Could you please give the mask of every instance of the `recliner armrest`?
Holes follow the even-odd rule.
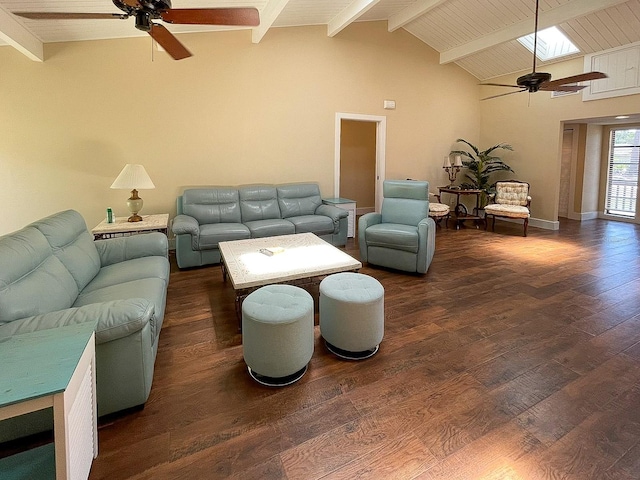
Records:
[[[168,257],[168,241],[165,234],[158,232],[148,233],[108,239],[96,240],[95,245],[99,254],[102,267],[132,259],[150,256],[161,256]]]

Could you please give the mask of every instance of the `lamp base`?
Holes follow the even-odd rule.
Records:
[[[141,216],[138,215],[138,212],[142,209],[143,205],[143,200],[138,196],[138,192],[135,188],[131,193],[132,193],[131,197],[127,201],[127,206],[131,214],[132,215],[128,218],[128,222],[138,222],[143,220]]]

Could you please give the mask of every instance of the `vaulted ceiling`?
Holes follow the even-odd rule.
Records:
[[[353,22],[372,21],[387,21],[389,33],[402,28],[438,52],[442,64],[453,62],[481,80],[529,69],[532,54],[515,39],[534,31],[535,0],[173,0],[173,8],[254,7],[260,11],[260,26],[253,28],[251,38],[254,43],[262,42],[272,28],[307,25],[326,25],[328,36],[337,36]],[[49,43],[139,36],[147,34],[134,28],[133,19],[84,20],[30,20],[15,16],[10,12],[23,11],[110,13],[121,13],[110,0],[0,0],[0,45],[14,46],[34,61],[44,61],[43,44]],[[580,51],[574,57],[640,41],[640,0],[540,0],[539,29],[555,25],[567,35]],[[220,30],[224,27],[165,25],[173,33]]]

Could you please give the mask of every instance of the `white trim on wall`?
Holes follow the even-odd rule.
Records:
[[[340,158],[341,120],[350,120],[372,122],[376,122],[376,165],[375,204],[375,210],[379,212],[381,208],[382,200],[382,183],[385,179],[386,145],[386,117],[373,115],[346,113],[337,112],[335,116],[335,135],[334,158],[334,197],[340,197]]]

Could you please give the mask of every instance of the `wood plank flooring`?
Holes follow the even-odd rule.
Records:
[[[317,326],[315,351],[306,375],[297,384],[281,389],[264,388],[250,379],[243,364],[241,337],[236,331],[233,291],[216,266],[179,271],[173,261],[165,322],[161,333],[153,387],[146,408],[100,420],[99,455],[92,466],[91,479],[393,479],[640,479],[640,226],[600,220],[577,222],[562,219],[559,232],[530,228],[528,238],[521,237],[522,226],[498,221],[495,233],[470,228],[437,230],[435,257],[427,275],[411,275],[365,265],[362,272],[377,278],[385,288],[385,337],[376,356],[361,362],[342,361],[325,350]],[[350,238],[346,251],[358,258],[357,244]]]

